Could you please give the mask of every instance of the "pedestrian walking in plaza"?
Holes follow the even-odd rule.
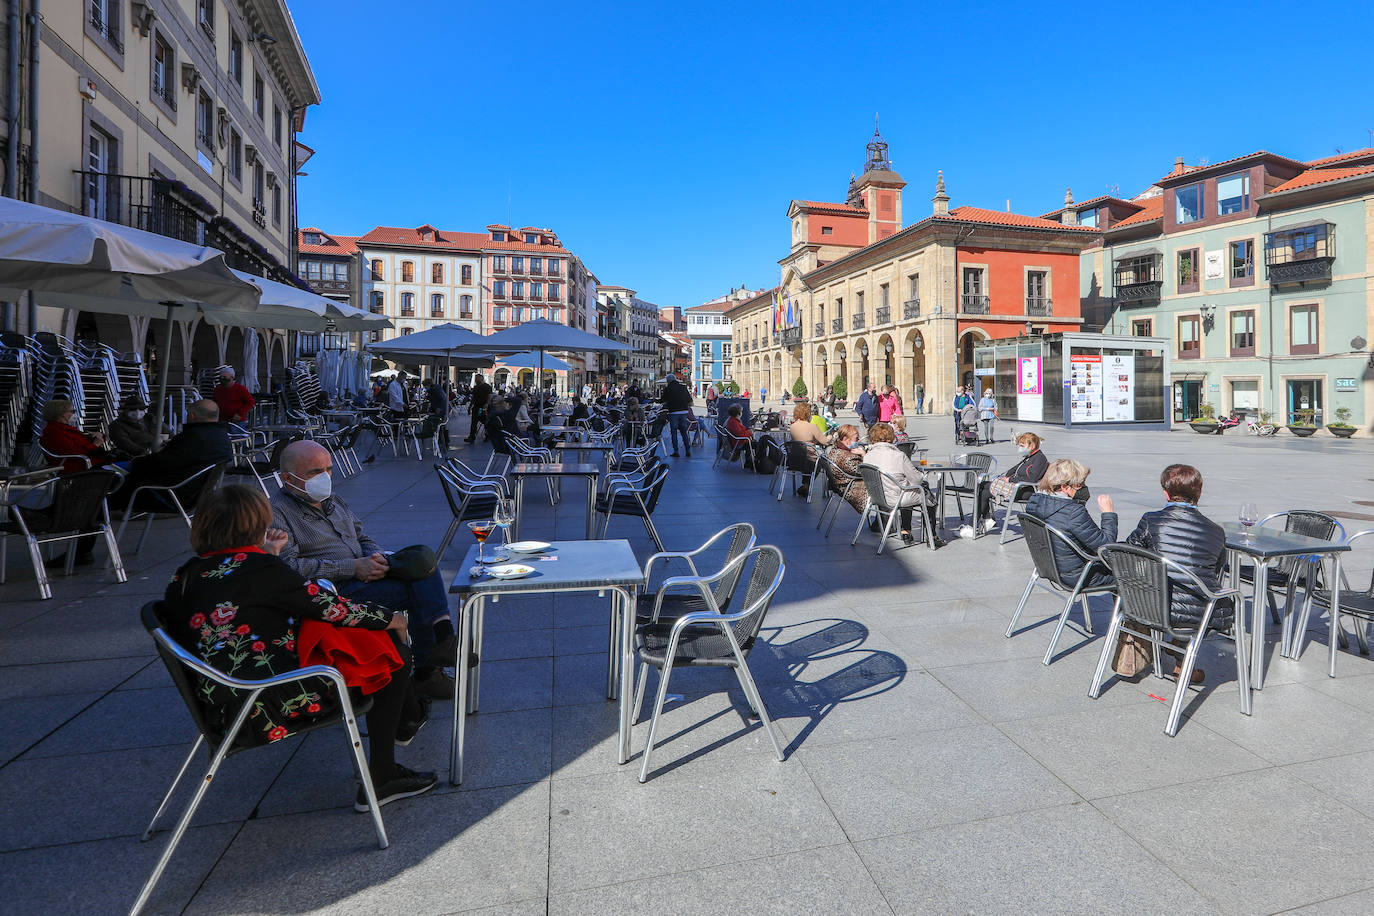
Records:
[[[961,414],[964,408],[974,404],[973,398],[968,395],[965,387],[961,385],[957,387],[953,403],[953,410],[954,428],[956,439],[956,444],[962,442],[960,426],[961,422]]]
[[[917,383],[915,388],[916,406],[916,414],[920,415],[924,413],[925,392],[924,387],[921,383]]]
[[[691,455],[691,442],[689,436],[689,429],[693,400],[691,392],[674,377],[667,377],[661,402],[668,413],[668,425],[671,431],[672,457],[679,457],[679,437],[681,438],[682,450],[689,459]]]
[[[761,405],[766,406],[767,396],[768,391],[765,385],[763,388],[762,386],[760,391],[761,401]]]
[[[492,394],[492,387],[479,374],[472,390],[470,402],[470,430],[464,442],[474,443],[478,428],[484,423],[486,410]]]
[[[861,418],[865,427],[871,426],[879,421],[880,407],[875,382],[870,381],[866,390],[861,393],[855,407]]]
[[[993,443],[994,421],[997,416],[997,406],[991,388],[986,388],[978,405],[980,425],[983,433],[982,438],[985,443]]]

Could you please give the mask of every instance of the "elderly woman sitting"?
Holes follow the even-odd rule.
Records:
[[[409,650],[391,635],[405,636],[406,616],[378,605],[347,599],[295,572],[277,557],[287,542],[286,532],[270,528],[272,508],[259,489],[233,485],[208,493],[199,505],[189,538],[197,555],[178,569],[165,591],[169,633],[183,646],[223,673],[248,680],[268,677],[304,667],[298,644],[308,643],[343,648],[357,661],[350,667],[337,663],[352,691],[368,694],[374,703],[367,715],[370,769],[379,805],[426,792],[437,783],[434,772],[416,773],[394,762],[394,747],[407,745],[428,717],[414,693],[409,672]],[[303,723],[336,710],[339,702],[329,681],[304,681],[263,692],[239,739],[256,745],[274,742],[293,735]],[[211,720],[227,730],[241,705],[236,690],[207,682],[201,694]],[[366,795],[360,788],[354,809],[368,811]],[[362,631],[384,631],[366,640]]]
[[[82,431],[76,421],[76,408],[72,401],[64,399],[56,399],[47,402],[43,409],[43,417],[46,424],[40,436],[40,444],[52,457],[49,462],[56,466],[61,461],[62,473],[73,473],[111,463],[114,456],[107,450],[105,436],[99,432],[88,434]]]
[[[799,402],[793,408],[793,421],[789,428],[789,433],[793,441],[802,442],[809,446],[808,452],[814,457],[816,446],[826,447],[832,444],[833,438],[824,434],[821,430],[813,421],[813,415],[811,405],[805,402]]]
[[[1084,488],[1091,469],[1072,459],[1058,459],[1051,462],[1027,504],[1026,513],[1045,522],[1070,537],[1087,553],[1094,554],[1102,545],[1115,542],[1118,534],[1118,520],[1111,498],[1104,494],[1096,497],[1101,513],[1101,525],[1095,522],[1084,505],[1074,497]],[[1057,568],[1065,579],[1076,579],[1085,564],[1070,547],[1055,539],[1052,543]],[[1106,584],[1112,581],[1110,573],[1100,570],[1093,573],[1085,584],[1091,586]]]
[[[904,543],[911,544],[915,539],[911,532],[912,509],[923,497],[927,507],[933,505],[933,498],[926,488],[924,475],[894,443],[894,434],[889,424],[880,422],[869,427],[869,446],[861,463],[875,467],[886,475],[883,480],[885,502],[899,507],[901,534]],[[936,537],[935,546],[943,546],[943,542]]]
[[[983,524],[985,532],[993,529],[996,524],[992,509],[993,499],[1009,500],[1014,496],[1019,485],[1025,483],[1038,484],[1045,474],[1049,464],[1047,456],[1039,449],[1044,440],[1033,432],[1022,432],[1016,439],[1019,461],[1004,474],[990,481],[980,482],[978,490],[978,516],[984,520]]]
[[[859,466],[863,461],[865,450],[858,445],[859,430],[852,424],[840,425],[835,434],[834,446],[826,456],[831,464],[831,482],[835,491],[844,495],[845,500],[858,512],[863,513],[867,500],[866,491],[861,482],[849,485],[859,474]]]

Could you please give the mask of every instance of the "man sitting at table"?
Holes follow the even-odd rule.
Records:
[[[111,509],[127,507],[135,489],[145,485],[167,486],[180,483],[206,467],[232,461],[233,451],[226,424],[220,421],[219,407],[214,400],[203,399],[192,403],[187,412],[187,422],[179,433],[173,437],[158,451],[133,459],[129,467],[129,475],[119,489],[108,498]],[[148,499],[157,501],[135,507],[157,511],[175,511],[175,507],[155,494],[148,494]],[[194,500],[186,493],[178,493],[183,505],[189,509]]]
[[[1195,575],[1213,592],[1222,589],[1221,573],[1226,557],[1225,533],[1221,526],[1204,516],[1198,508],[1204,480],[1198,468],[1184,464],[1174,464],[1165,468],[1159,480],[1166,502],[1163,508],[1144,514],[1137,527],[1126,539],[1127,544],[1157,553],[1177,563]],[[1197,628],[1208,602],[1185,582],[1174,581],[1170,590],[1172,623],[1179,628]],[[1233,606],[1230,598],[1219,601],[1209,624],[1212,628],[1226,630],[1233,624]],[[1202,683],[1206,673],[1200,668],[1194,668],[1190,683]]]
[[[415,667],[414,683],[421,694],[437,700],[453,699],[454,681],[440,670],[455,663],[458,642],[449,615],[446,587],[438,570],[419,580],[388,578],[389,564],[385,551],[363,531],[362,523],[342,499],[332,494],[330,471],[332,463],[329,451],[311,440],[301,440],[288,445],[281,454],[282,488],[271,500],[274,515],[273,526],[287,531],[290,539],[279,555],[282,561],[306,579],[325,578],[331,580],[341,595],[410,612],[413,621],[410,630]]]

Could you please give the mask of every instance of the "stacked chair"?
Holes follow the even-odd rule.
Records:
[[[18,334],[0,334],[0,464],[7,465],[13,462],[22,430],[24,414],[31,396],[32,359],[24,338]]]

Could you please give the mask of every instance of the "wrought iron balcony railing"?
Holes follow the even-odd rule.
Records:
[[[1052,307],[1052,300],[1048,297],[1028,297],[1026,300],[1026,310],[1027,314],[1037,316],[1049,316],[1053,314]]]
[[[841,333],[843,330],[843,317],[838,317],[831,320],[831,332],[835,334]]]
[[[851,316],[851,326],[853,330],[863,329],[865,326],[865,316],[861,313],[857,313]]]
[[[891,322],[891,311],[890,306],[880,306],[875,311],[875,325],[883,325]]]
[[[921,314],[920,298],[914,298],[904,301],[903,306],[903,319],[907,320],[919,318]]]
[[[977,294],[963,294],[961,298],[961,311],[971,314],[988,314],[990,310],[990,301],[988,296]]]

